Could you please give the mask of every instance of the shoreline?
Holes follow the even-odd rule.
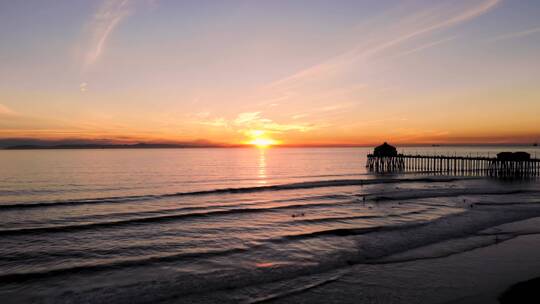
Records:
[[[263,302],[274,303],[453,303],[459,304],[480,303],[528,303],[521,300],[531,298],[532,292],[538,290],[540,283],[540,245],[540,217],[536,217],[492,227],[478,233],[470,238],[492,239],[490,243],[484,246],[470,248],[463,251],[444,256],[427,256],[411,260],[399,260],[411,255],[432,253],[442,246],[463,246],[469,238],[454,239],[449,241],[416,249],[385,258],[383,263],[354,265],[347,273],[332,282]],[[506,302],[499,302],[501,298]]]

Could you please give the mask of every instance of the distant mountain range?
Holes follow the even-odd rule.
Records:
[[[176,143],[128,143],[113,143],[105,141],[101,142],[94,142],[73,140],[53,141],[37,140],[15,139],[7,139],[3,140],[0,140],[0,149],[15,150],[26,150],[49,149],[141,149],[174,148],[199,148],[222,147],[232,147],[235,145],[229,145],[216,143],[205,141],[182,142]]]
[[[3,149],[10,150],[25,150],[48,149],[140,149],[163,148],[196,148],[219,147],[224,147],[226,146],[217,145],[183,144],[154,144],[139,143],[135,144],[78,144],[56,145],[19,145],[6,147]]]

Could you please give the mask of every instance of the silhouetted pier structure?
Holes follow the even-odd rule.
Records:
[[[423,173],[445,174],[452,175],[479,175],[506,178],[523,178],[540,176],[540,159],[531,158],[529,153],[523,152],[500,152],[497,157],[471,156],[424,155],[409,155],[397,153],[396,148],[384,143],[383,145],[376,147],[374,153],[368,155],[366,167],[372,172],[383,173],[401,172],[405,171]]]

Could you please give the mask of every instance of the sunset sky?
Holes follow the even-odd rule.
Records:
[[[231,144],[246,143],[256,140],[295,145],[339,144],[360,145],[390,141],[398,143],[531,143],[540,139],[540,0],[389,1],[383,0],[359,1],[314,0],[232,1],[115,0],[97,1],[18,1],[0,0],[0,139],[26,138],[56,140],[81,139],[121,142],[188,142],[198,140]]]

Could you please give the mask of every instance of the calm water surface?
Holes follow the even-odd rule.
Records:
[[[472,176],[433,176],[411,173],[396,175],[372,175],[365,171],[366,148],[289,148],[245,149],[60,150],[0,151],[0,300],[5,303],[36,302],[54,303],[93,302],[97,303],[216,302],[259,302],[313,287],[335,279],[352,264],[373,263],[386,256],[452,238],[467,236],[494,225],[540,215],[539,183],[535,181],[507,182]],[[490,155],[509,148],[479,147],[456,148],[435,147],[431,148],[405,148],[404,152],[427,154]],[[535,154],[538,149],[519,148]]]

